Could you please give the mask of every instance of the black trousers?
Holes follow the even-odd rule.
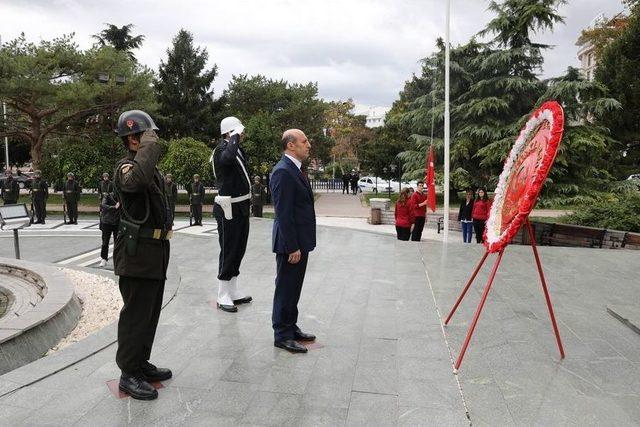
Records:
[[[224,216],[223,210],[219,205],[215,204],[213,212],[216,219],[220,250],[219,258],[218,279],[227,281],[240,274],[239,269],[246,250],[249,231],[249,217],[234,212],[233,219],[227,220]]]
[[[397,235],[397,239],[399,240],[408,241],[411,235],[411,228],[409,227],[402,227],[396,226]]]
[[[414,241],[421,241],[421,238],[423,231],[425,223],[425,217],[416,216],[415,219],[414,226],[411,235],[411,240]]]
[[[108,260],[108,249],[110,241],[111,235],[113,236],[114,243],[117,237],[118,231],[118,226],[114,225],[105,224],[101,224],[102,239],[101,254],[101,259]]]
[[[473,225],[476,236],[476,239],[477,243],[483,243],[483,235],[486,221],[485,220],[481,220],[473,219]]]
[[[116,363],[123,373],[131,375],[139,375],[141,363],[149,360],[151,353],[162,304],[165,281],[161,280],[145,279],[120,276],[119,285],[124,304],[120,314],[118,325],[118,347],[116,355]]]
[[[252,206],[252,211],[253,217],[263,217],[263,205],[259,205],[255,204],[253,205]]]
[[[344,183],[343,181],[342,194],[344,194],[345,193],[345,189],[347,194],[349,194],[349,192],[350,184],[348,183]]]
[[[201,224],[202,222],[202,204],[193,204],[192,207],[192,214],[194,219],[194,223],[197,224]]]
[[[77,206],[78,206],[77,202],[66,202],[67,212],[68,222],[77,222],[78,212]]]
[[[276,254],[276,274],[272,316],[272,323],[274,331],[274,338],[275,342],[293,339],[295,332],[300,330],[297,325],[298,313],[297,305],[299,301],[306,270],[308,259],[308,253],[303,253],[299,262],[291,265],[288,261],[289,254]]]
[[[37,223],[38,222],[42,222],[45,220],[46,214],[46,202],[43,200],[34,200],[33,203],[33,207]]]

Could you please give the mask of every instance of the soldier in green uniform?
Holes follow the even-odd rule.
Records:
[[[98,186],[98,190],[99,200],[102,202],[104,195],[109,193],[113,193],[113,184],[109,178],[109,173],[106,172],[102,174],[102,179],[99,181]]]
[[[16,204],[18,200],[19,196],[19,186],[16,180],[13,179],[13,176],[10,170],[5,171],[5,178],[2,183],[2,187],[0,192],[0,196],[4,201],[4,205]]]
[[[260,177],[256,175],[254,178],[254,183],[251,188],[252,217],[263,217],[263,207],[266,194],[266,190],[265,186],[261,184]]]
[[[48,197],[48,186],[45,180],[41,178],[41,171],[37,170],[34,173],[34,179],[31,186],[31,197],[32,205],[36,219],[33,223],[41,224],[45,224],[46,210],[46,204]]]
[[[192,213],[194,220],[194,225],[202,226],[202,207],[204,200],[205,194],[205,190],[204,186],[200,181],[200,177],[197,173],[193,177],[193,182],[191,186],[191,190],[190,201],[192,209]]]
[[[175,217],[175,207],[177,199],[177,185],[173,182],[171,173],[167,173],[165,176],[165,194],[167,199],[168,207],[170,218],[170,222],[173,226],[173,221]]]
[[[78,214],[78,203],[80,199],[81,189],[75,178],[73,173],[69,172],[67,175],[67,180],[63,186],[64,196],[64,203],[66,204],[66,208],[68,219],[68,224],[77,224]]]
[[[118,388],[136,399],[147,400],[157,399],[158,393],[150,383],[170,379],[173,373],[167,368],[158,368],[149,362],[161,308],[170,253],[169,241],[171,234],[166,201],[164,179],[156,167],[162,151],[156,132],[157,128],[152,118],[145,112],[137,110],[123,112],[119,119],[117,132],[128,149],[128,155],[117,164],[114,175],[114,186],[121,212],[119,229],[114,248],[114,273],[119,276],[119,287],[124,303],[118,322],[118,347],[115,360],[122,373]]]

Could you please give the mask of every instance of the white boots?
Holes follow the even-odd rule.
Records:
[[[218,292],[217,305],[221,310],[229,312],[236,312],[237,308],[234,303],[231,294],[232,281],[222,280],[219,279],[219,288]]]
[[[252,302],[252,296],[246,296],[238,290],[237,280],[237,276],[228,281],[224,280],[218,280],[219,286],[217,305],[221,310],[229,312],[236,312],[237,309],[236,305]]]

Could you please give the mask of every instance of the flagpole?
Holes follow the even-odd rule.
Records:
[[[450,0],[446,0],[446,15],[445,38],[445,98],[444,121],[444,209],[444,229],[443,242],[448,243],[449,225],[449,184],[450,130],[449,92],[450,80],[449,72],[450,64]]]

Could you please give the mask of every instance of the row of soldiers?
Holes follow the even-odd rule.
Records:
[[[34,223],[45,224],[46,206],[49,194],[49,187],[47,183],[41,176],[41,171],[36,170],[30,189],[31,205]],[[69,224],[77,224],[78,212],[78,203],[82,194],[82,190],[73,173],[69,172],[67,176],[67,180],[63,186],[63,194],[65,209]],[[195,174],[189,190],[191,215],[194,220],[194,225],[202,225],[202,207],[205,195],[205,188],[200,179],[199,175]],[[266,187],[262,184],[259,176],[255,176],[252,188],[252,212],[254,217],[262,217],[267,193]],[[17,204],[19,197],[19,185],[8,170],[2,182],[0,196],[6,204]],[[172,220],[175,216],[175,209],[178,191],[177,186],[172,178],[172,174],[168,173],[165,177],[165,192]],[[105,172],[97,187],[100,202],[106,194],[113,194],[114,190],[109,174]]]
[[[36,170],[29,190],[31,200],[32,222],[39,224],[44,224],[46,216],[46,205],[49,194],[49,188],[47,182],[41,177],[41,171]],[[67,175],[67,180],[63,186],[63,195],[66,214],[69,219],[69,223],[77,224],[78,211],[77,206],[82,192],[81,188],[75,180],[74,174],[70,172]],[[11,171],[7,170],[5,173],[5,177],[0,188],[0,195],[5,205],[14,204],[18,203],[19,195],[19,184],[13,177]]]

